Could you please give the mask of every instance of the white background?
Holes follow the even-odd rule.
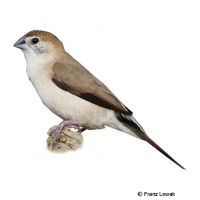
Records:
[[[16,1],[8,0],[0,3],[0,49],[1,61],[0,70],[1,74],[0,83],[1,98],[0,165],[0,199],[5,200],[18,199],[22,200],[49,199],[66,199],[75,200],[84,199],[88,200],[119,199],[131,200],[136,199],[199,199],[199,156],[199,137],[200,129],[199,125],[200,115],[200,71],[200,6],[198,1],[166,1],[100,0],[42,1],[37,0],[31,1],[20,0]],[[37,94],[26,76],[26,64],[22,52],[12,46],[15,41],[31,29],[40,29],[50,31],[59,37],[63,42],[67,51],[106,84],[126,106],[133,110],[134,115],[153,139],[188,170],[182,170],[145,142],[110,128],[97,131],[85,131],[83,148],[75,152],[60,154],[52,153],[46,150],[46,132],[53,125],[58,124],[61,120],[47,109],[41,102]],[[176,192],[176,197],[137,197],[137,191],[146,192]]]

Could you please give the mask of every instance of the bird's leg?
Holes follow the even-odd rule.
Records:
[[[85,130],[84,128],[80,128],[80,127],[76,121],[72,120],[65,120],[63,121],[52,130],[52,143],[55,144],[57,139],[58,139],[60,134],[64,127],[73,128],[77,129],[79,132],[83,132]]]

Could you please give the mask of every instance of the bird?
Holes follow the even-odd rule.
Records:
[[[47,31],[39,30],[31,30],[14,43],[14,47],[21,49],[25,57],[26,63],[26,71],[29,79],[36,90],[43,104],[49,108],[53,113],[60,117],[63,121],[54,128],[53,133],[53,141],[57,141],[56,140],[64,127],[74,127],[81,131],[88,130],[101,129],[108,127],[127,133],[140,139],[147,142],[181,168],[186,169],[174,159],[150,138],[142,127],[133,116],[133,112],[120,101],[107,86],[98,79],[81,64],[68,53],[65,50],[63,43],[53,34]]]

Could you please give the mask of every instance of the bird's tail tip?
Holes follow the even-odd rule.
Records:
[[[184,167],[173,158],[165,151],[158,145],[150,138],[145,134],[144,140],[147,142],[156,149],[164,155],[173,162],[181,168],[185,170],[187,169]]]
[[[150,138],[148,136],[144,130],[141,126],[136,120],[133,116],[125,115],[120,115],[118,114],[117,116],[118,120],[122,123],[127,127],[141,139],[147,142],[156,149],[160,152],[177,165],[181,168],[185,170],[187,169],[180,164],[174,159],[165,151],[157,144]]]

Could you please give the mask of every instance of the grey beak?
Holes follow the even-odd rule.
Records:
[[[14,47],[18,48],[23,49],[26,43],[25,38],[24,36],[18,40],[17,41],[14,45]]]

